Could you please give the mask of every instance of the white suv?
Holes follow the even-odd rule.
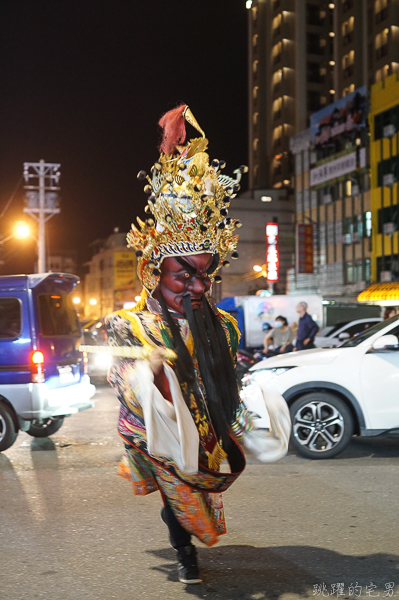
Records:
[[[347,446],[353,434],[364,436],[393,435],[399,433],[399,315],[379,323],[347,341],[337,349],[316,349],[285,354],[268,359],[254,365],[242,381],[243,385],[242,396],[249,409],[260,415],[259,425],[264,426],[267,415],[257,382],[273,379],[273,385],[284,397],[290,408],[292,427],[291,443],[297,451],[308,458],[321,459],[336,456]]]

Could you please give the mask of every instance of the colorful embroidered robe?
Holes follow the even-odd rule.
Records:
[[[244,469],[245,460],[238,441],[242,438],[243,431],[253,428],[249,413],[242,407],[238,412],[236,422],[232,424],[231,433],[232,442],[228,457],[231,473],[208,468],[208,458],[201,443],[199,447],[199,469],[196,475],[184,475],[171,459],[155,457],[148,454],[145,426],[142,407],[140,384],[132,359],[118,359],[110,370],[109,381],[115,390],[121,404],[119,417],[118,432],[125,442],[126,451],[118,473],[133,482],[134,494],[145,495],[157,490],[166,498],[180,524],[188,531],[209,546],[217,542],[217,536],[226,532],[221,492],[226,490]],[[139,312],[123,310],[108,316],[107,327],[110,345],[173,348],[171,332],[161,315],[145,310]],[[187,389],[181,389],[199,433],[200,443],[209,434],[210,420],[206,404],[206,396],[198,368],[192,336],[186,319],[176,318],[182,337],[192,357],[200,391],[201,401],[197,403],[193,394],[187,398]],[[218,314],[234,361],[239,339],[239,333],[234,318],[219,310]]]

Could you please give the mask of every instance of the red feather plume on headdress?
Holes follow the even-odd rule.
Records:
[[[166,154],[173,154],[175,151],[176,144],[184,144],[186,137],[185,120],[183,113],[187,105],[183,104],[169,111],[162,116],[158,124],[163,130],[162,142],[159,147],[160,152]]]

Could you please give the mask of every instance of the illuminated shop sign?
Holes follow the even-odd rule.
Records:
[[[279,266],[278,231],[278,223],[266,223],[266,268],[267,274],[266,279],[270,282],[278,282],[279,278]]]

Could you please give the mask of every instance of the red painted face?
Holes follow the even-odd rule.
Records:
[[[188,263],[187,267],[179,263],[175,258],[169,257],[164,259],[161,266],[161,274],[160,281],[154,292],[154,297],[157,298],[158,291],[161,291],[165,299],[167,307],[184,316],[185,314],[182,302],[184,296],[189,294],[191,297],[193,309],[198,309],[201,305],[202,299],[204,295],[211,287],[211,282],[208,275],[208,270],[212,264],[213,256],[204,252],[203,254],[185,256],[183,260]]]

